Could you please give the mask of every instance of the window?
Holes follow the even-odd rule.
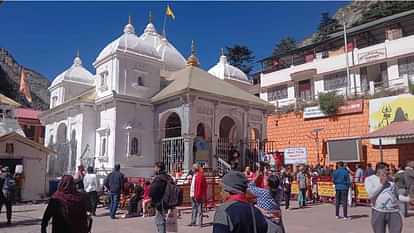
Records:
[[[55,107],[57,104],[58,97],[57,96],[53,96],[52,99],[52,107]]]
[[[138,155],[139,153],[139,143],[138,138],[134,137],[133,137],[130,143],[131,143],[130,150],[130,154],[133,155]]]
[[[329,75],[328,75],[324,77],[324,90],[328,91],[333,90],[335,90],[341,88],[346,87],[346,80],[347,76],[346,72],[341,72]]]
[[[140,86],[144,86],[143,78],[140,76],[137,78],[137,85]]]
[[[14,144],[12,143],[6,143],[6,147],[5,152],[10,154],[14,153]]]
[[[104,136],[101,140],[101,151],[100,155],[103,156],[107,155],[106,154],[106,148],[107,140]]]
[[[100,75],[100,89],[104,91],[105,90],[107,90],[107,80],[108,72],[104,71],[106,72],[102,72]]]
[[[413,80],[414,78],[414,56],[409,57],[403,58],[398,60],[398,64],[399,76],[401,78],[407,77],[411,80]]]
[[[35,126],[24,125],[23,130],[27,138],[31,139],[32,140],[36,139],[35,138]]]
[[[281,85],[283,86],[278,86],[269,88],[267,93],[268,95],[268,101],[272,101],[282,99],[288,98],[288,89],[287,85]]]

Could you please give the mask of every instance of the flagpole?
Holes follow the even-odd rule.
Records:
[[[163,35],[165,39],[166,37],[166,25],[167,17],[165,13],[164,15],[163,30]]]

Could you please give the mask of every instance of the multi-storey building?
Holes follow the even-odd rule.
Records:
[[[269,101],[279,107],[297,103],[299,101],[311,101],[318,97],[318,93],[334,91],[346,95],[371,95],[385,91],[408,92],[410,82],[414,82],[414,10],[412,10],[350,28],[347,31],[347,48],[345,48],[344,37],[344,32],[340,31],[329,35],[321,42],[298,48],[288,53],[263,59],[263,71],[261,77],[261,98]],[[347,75],[347,60],[348,58],[349,75]]]
[[[414,120],[414,97],[408,93],[413,92],[414,74],[414,9],[353,27],[327,35],[325,39],[319,42],[295,49],[285,54],[269,57],[262,60],[262,71],[260,79],[261,86],[260,97],[276,106],[276,113],[268,118],[267,139],[276,142],[279,151],[283,151],[289,148],[298,148],[305,152],[308,162],[312,164],[329,162],[329,142],[336,139],[353,137],[359,140],[360,161],[373,163],[384,160],[395,165],[414,159],[413,149],[414,145],[412,137],[402,139],[394,138],[387,138],[384,149],[379,144],[379,140],[370,140],[364,139],[368,133],[388,125],[394,122],[404,120]],[[319,93],[335,92],[346,97],[344,107],[338,111],[335,117],[330,117],[321,112],[318,102]]]

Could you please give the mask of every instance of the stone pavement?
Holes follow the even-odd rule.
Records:
[[[302,209],[296,209],[288,211],[283,211],[283,219],[288,233],[367,233],[372,232],[370,225],[370,207],[362,207],[350,208],[349,212],[353,219],[349,221],[335,219],[334,214],[334,206],[329,204],[324,204]],[[115,233],[119,232],[126,233],[155,233],[155,229],[152,218],[144,218],[140,217],[128,219],[120,219],[112,220],[106,215],[107,210],[101,207],[97,212],[98,216],[94,220],[93,233]],[[22,205],[14,207],[13,222],[12,226],[8,226],[4,225],[5,219],[4,209],[0,217],[0,233],[40,233],[40,223],[43,212],[46,206],[42,204],[38,205]],[[179,233],[208,233],[212,232],[211,222],[214,212],[209,212],[210,217],[205,220],[206,226],[202,228],[196,227],[191,228],[186,226],[189,222],[190,215],[190,211],[184,211],[182,218],[179,221]],[[414,213],[410,213],[411,217],[405,219],[403,233],[412,233],[414,228]]]

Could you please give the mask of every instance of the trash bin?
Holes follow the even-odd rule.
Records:
[[[49,196],[53,195],[57,190],[59,182],[59,180],[55,179],[57,180],[49,180]]]

